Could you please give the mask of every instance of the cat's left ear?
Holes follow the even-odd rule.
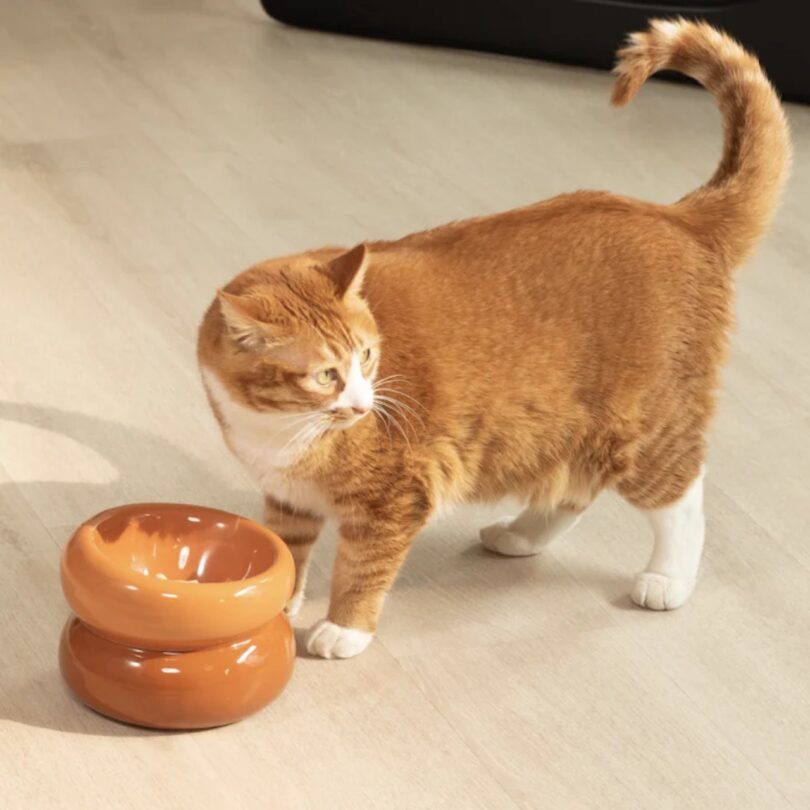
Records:
[[[363,282],[364,276],[369,264],[369,252],[365,244],[362,243],[334,259],[325,266],[327,274],[333,282],[337,290],[338,297],[343,298],[350,294],[359,295]]]
[[[251,297],[247,295],[235,295],[219,289],[217,294],[221,315],[228,330],[236,343],[243,348],[252,350],[265,349],[283,345],[291,339],[290,331],[282,321],[275,317],[269,301]]]

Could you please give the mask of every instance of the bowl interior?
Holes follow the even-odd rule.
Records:
[[[125,507],[110,512],[96,524],[97,546],[101,552],[116,564],[140,574],[160,579],[206,583],[227,582],[255,577],[272,566],[276,558],[275,548],[266,534],[250,522],[228,513],[185,505],[160,504]]]

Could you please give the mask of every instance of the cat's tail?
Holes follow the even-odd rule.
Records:
[[[729,265],[736,266],[752,251],[770,221],[789,171],[791,150],[788,125],[779,99],[756,58],[730,37],[707,24],[680,20],[652,20],[648,31],[632,34],[626,47],[619,51],[612,102],[618,106],[628,103],[650,75],[661,69],[675,70],[694,78],[714,95],[724,118],[724,146],[721,162],[708,183],[685,197],[674,206],[695,229],[710,239]]]

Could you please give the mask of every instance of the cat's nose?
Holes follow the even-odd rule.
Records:
[[[352,412],[357,415],[362,415],[366,414],[369,410],[369,408],[364,406],[353,405],[351,408]]]

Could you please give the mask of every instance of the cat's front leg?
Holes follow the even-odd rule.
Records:
[[[399,535],[357,535],[353,529],[340,534],[333,576],[328,617],[311,627],[305,644],[309,653],[326,658],[346,658],[354,656],[365,650],[373,638],[383,601],[407,553],[411,537]]]
[[[412,540],[427,520],[430,510],[425,499],[420,499],[419,508],[406,510],[404,520],[401,514],[397,521],[375,520],[346,522],[341,527],[331,587],[330,605],[327,618],[315,624],[308,633],[306,644],[307,652],[326,658],[349,658],[364,651],[373,638],[384,599],[406,556]]]
[[[292,618],[297,614],[304,600],[307,575],[310,555],[314,544],[322,528],[324,520],[317,516],[297,510],[289,505],[275,499],[269,495],[265,495],[265,524],[282,538],[290,550],[294,559],[296,574],[296,580],[293,594],[286,607],[286,614]]]

